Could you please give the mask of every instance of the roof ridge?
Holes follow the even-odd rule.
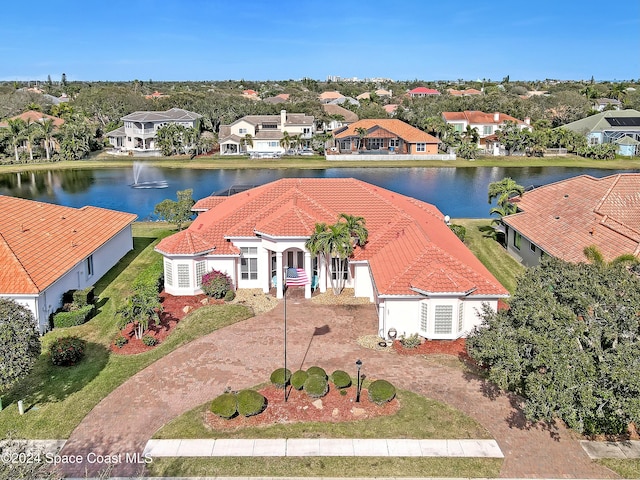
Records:
[[[611,193],[613,189],[617,184],[620,180],[620,176],[621,175],[618,174],[614,175],[615,178],[613,182],[602,197],[601,198],[599,203],[593,208],[594,213],[603,215],[599,210],[602,206],[608,197]],[[611,178],[609,177],[603,177],[606,178]]]

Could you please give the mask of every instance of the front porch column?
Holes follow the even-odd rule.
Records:
[[[324,260],[324,256],[320,255],[318,265],[319,273],[318,271],[319,279],[319,288],[321,293],[325,293],[327,289],[327,267]]]
[[[310,253],[308,251],[304,251],[304,269],[309,280],[311,282],[313,281],[313,277],[311,257]],[[305,298],[311,298],[311,283],[305,284]]]
[[[276,299],[283,299],[283,284],[284,280],[283,275],[283,252],[276,252]]]
[[[267,262],[268,274],[262,283],[262,285],[263,293],[268,294],[271,287],[272,276],[271,273],[271,251],[267,249],[265,249],[267,258]]]

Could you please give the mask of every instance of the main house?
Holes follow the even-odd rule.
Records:
[[[337,150],[341,153],[358,152],[362,150],[369,152],[391,153],[421,155],[431,155],[438,154],[438,146],[440,141],[435,137],[398,119],[363,119],[333,132]]]
[[[176,124],[191,128],[199,128],[199,122],[203,115],[178,108],[172,108],[166,111],[140,111],[132,113],[121,118],[124,123],[123,126],[106,134],[109,142],[118,152],[130,152],[135,155],[160,155],[160,149],[156,144],[156,137],[158,129],[168,124]]]
[[[536,188],[511,200],[518,206],[518,212],[502,218],[506,229],[505,236],[509,253],[526,266],[535,266],[545,254],[570,262],[585,262],[586,258],[583,252],[584,248],[593,245],[597,246],[607,261],[624,254],[640,255],[640,174],[618,174],[600,178],[582,175]]]
[[[453,126],[456,132],[463,133],[469,127],[476,129],[478,136],[478,144],[479,148],[490,154],[497,155],[501,154],[501,145],[497,138],[496,133],[503,125],[507,121],[513,122],[517,124],[521,130],[531,130],[530,119],[526,117],[523,121],[509,115],[500,112],[488,113],[477,111],[464,111],[462,112],[442,112],[442,117],[445,122]]]
[[[220,125],[219,136],[220,150],[222,154],[238,154],[247,153],[255,155],[283,154],[287,148],[280,144],[286,133],[291,137],[299,136],[301,146],[307,146],[316,130],[313,116],[296,113],[289,113],[282,109],[280,115],[250,115],[243,117],[229,125]]]
[[[367,298],[377,306],[379,320],[378,333],[385,338],[392,327],[400,335],[418,334],[427,338],[452,339],[463,336],[479,323],[478,312],[485,303],[496,309],[498,300],[509,294],[448,227],[441,212],[432,205],[355,179],[280,179],[228,197],[208,197],[196,203],[194,210],[202,211],[189,228],[162,240],[155,249],[164,256],[165,291],[173,295],[199,295],[202,275],[214,269],[227,272],[238,289],[253,288],[267,292],[283,283],[284,269],[290,267],[302,269],[324,293],[336,272],[320,258],[314,258],[304,246],[318,223],[334,224],[341,213],[364,217],[369,234],[368,242],[363,248],[357,247],[348,262],[346,286],[354,289],[355,296]],[[311,284],[306,284],[305,297],[311,297]],[[282,298],[282,288],[276,288],[277,298]]]
[[[0,209],[3,213],[0,231],[0,297],[12,299],[28,308],[33,314],[42,333],[49,328],[49,317],[62,303],[63,294],[69,290],[85,288],[94,284],[133,247],[131,226],[137,215],[88,206],[78,209],[6,196],[0,196]]]
[[[640,141],[640,112],[632,109],[625,110],[615,110],[605,111],[562,126],[564,128],[585,136],[589,145],[597,145],[607,143],[614,143],[618,145],[618,152],[622,155],[637,155]]]

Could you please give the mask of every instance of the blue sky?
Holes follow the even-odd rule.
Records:
[[[329,74],[345,77],[384,77],[401,80],[501,79],[508,74],[511,80],[570,79],[623,80],[640,78],[640,0],[618,0],[611,2],[584,0],[494,1],[374,0],[363,1],[305,0],[180,0],[60,0],[7,1],[2,8],[0,36],[0,80],[59,79],[64,71],[68,80],[223,80],[227,79],[274,80],[309,78],[324,80]]]

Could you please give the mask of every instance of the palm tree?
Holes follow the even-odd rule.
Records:
[[[283,147],[285,151],[285,152],[289,150],[291,146],[292,140],[288,132],[284,131],[281,139],[279,143],[281,147]]]
[[[15,159],[16,163],[19,163],[19,157],[18,148],[23,140],[25,139],[26,122],[20,118],[14,119],[8,119],[8,126],[6,135],[11,145],[14,149]]]
[[[355,216],[343,213],[341,213],[339,217],[339,221],[343,221],[350,235],[353,244],[361,247],[364,246],[368,239],[368,231],[365,226],[366,222],[364,218],[360,216]]]
[[[243,138],[242,140],[242,144],[244,144],[245,152],[247,151],[247,146],[249,146],[253,147],[254,143],[253,142],[253,137],[251,134],[247,133]]]
[[[357,150],[360,150],[361,148],[364,144],[364,140],[366,137],[368,133],[367,129],[366,129],[362,127],[355,128],[355,132],[358,136],[358,146]]]
[[[329,269],[333,293],[338,296],[344,287],[344,274],[346,270],[347,258],[352,255],[354,247],[351,236],[346,223],[342,222],[338,222],[333,225],[327,225],[323,223],[317,224],[313,233],[304,245],[313,256],[320,256]]]
[[[45,148],[47,161],[50,161],[50,151],[53,145],[54,134],[55,126],[53,120],[44,118],[38,125],[39,133],[43,140],[44,146]]]
[[[510,198],[515,196],[524,194],[525,188],[517,183],[510,177],[506,177],[499,181],[490,183],[488,190],[488,203],[490,203],[496,198],[498,206],[503,207],[505,211],[511,211],[512,214],[518,209],[515,205],[509,201]]]
[[[593,264],[603,268],[612,267],[625,264],[633,266],[640,264],[640,259],[631,253],[619,255],[610,261],[606,261],[598,246],[594,245],[590,245],[583,249],[583,253],[588,261]]]
[[[28,119],[25,123],[25,127],[24,138],[27,142],[27,148],[29,153],[30,161],[33,162],[33,145],[36,139],[39,135],[39,124],[37,124]]]
[[[463,133],[462,138],[470,142],[475,143],[477,144],[479,139],[479,135],[478,131],[476,127],[471,127],[471,125],[467,125],[465,130]]]

